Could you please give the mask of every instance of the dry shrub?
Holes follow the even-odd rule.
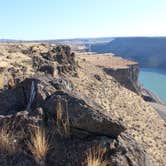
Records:
[[[11,130],[7,124],[3,126],[0,131],[0,152],[7,155],[12,155],[16,153],[16,147],[17,149],[15,136],[14,133],[14,131],[12,129]]]
[[[87,154],[87,166],[107,166],[107,162],[103,159],[105,151],[106,150],[103,150],[100,146],[96,148],[92,148]]]
[[[2,74],[0,74],[0,89],[3,89],[4,87],[4,78]]]
[[[45,165],[45,162],[47,154],[50,148],[49,141],[48,142],[48,137],[46,137],[45,129],[42,127],[36,127],[36,129],[35,127],[31,133],[31,137],[30,141],[27,142],[28,147],[32,154],[33,154],[34,158],[38,165]]]
[[[68,113],[68,105],[66,100],[64,100],[64,106],[63,108],[62,101],[62,100],[60,96],[58,96],[56,110],[56,122],[58,131],[60,135],[67,138],[70,137],[70,125]]]

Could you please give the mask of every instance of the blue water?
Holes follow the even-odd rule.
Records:
[[[139,80],[144,87],[150,90],[160,97],[166,104],[166,70],[159,69],[145,68],[141,68],[139,79]]]

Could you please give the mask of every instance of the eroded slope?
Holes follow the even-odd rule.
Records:
[[[101,69],[96,67],[89,62],[91,61],[85,61],[81,59],[79,62],[80,67],[78,71],[79,78],[71,78],[75,84],[75,88],[81,93],[83,93],[93,99],[102,106],[105,110],[105,114],[110,114],[112,118],[118,119],[124,122],[127,128],[126,132],[132,135],[137,141],[143,145],[146,150],[152,157],[156,165],[165,165],[166,147],[165,136],[166,138],[166,128],[165,123],[160,117],[154,109],[148,104],[144,102],[142,98],[131,91],[123,87],[110,76],[104,73]],[[96,79],[95,75],[100,75],[100,80]],[[156,164],[160,162],[162,164]]]

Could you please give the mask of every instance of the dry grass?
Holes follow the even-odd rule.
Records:
[[[59,96],[57,101],[56,112],[56,122],[58,131],[60,135],[67,138],[70,137],[71,133],[70,132],[70,125],[68,113],[68,105],[66,100],[64,100],[64,106],[63,108],[62,101],[62,100],[60,96]]]
[[[0,74],[0,89],[3,89],[4,87],[4,79],[2,74]]]
[[[103,161],[103,156],[105,152],[105,150],[103,150],[99,145],[99,147],[91,149],[87,155],[87,166],[107,166],[107,163],[104,159]]]
[[[16,142],[13,130],[9,129],[9,128],[6,124],[0,131],[0,152],[7,155],[12,155],[16,153]]]
[[[31,140],[27,142],[28,147],[32,154],[33,154],[34,158],[38,165],[45,165],[46,156],[50,148],[49,142],[47,136],[46,138],[46,134],[44,128],[40,127],[36,127],[38,128],[35,128],[31,134]]]

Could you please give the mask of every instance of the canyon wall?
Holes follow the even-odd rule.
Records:
[[[161,68],[165,69],[166,67],[166,55],[165,57],[166,51],[166,46],[165,48],[166,42],[166,38],[164,37],[123,37],[119,38],[116,38],[113,40],[109,42],[105,43],[98,43],[100,42],[91,45],[91,51],[102,54],[100,53],[112,53],[122,57],[126,59],[130,59],[139,62],[140,66],[142,67],[157,68]]]
[[[104,71],[108,74],[114,77],[121,85],[126,87],[126,88],[131,90],[139,94],[140,94],[140,89],[138,81],[139,73],[139,65],[137,64],[131,64],[123,68],[115,68],[117,69],[111,68],[104,68]]]

